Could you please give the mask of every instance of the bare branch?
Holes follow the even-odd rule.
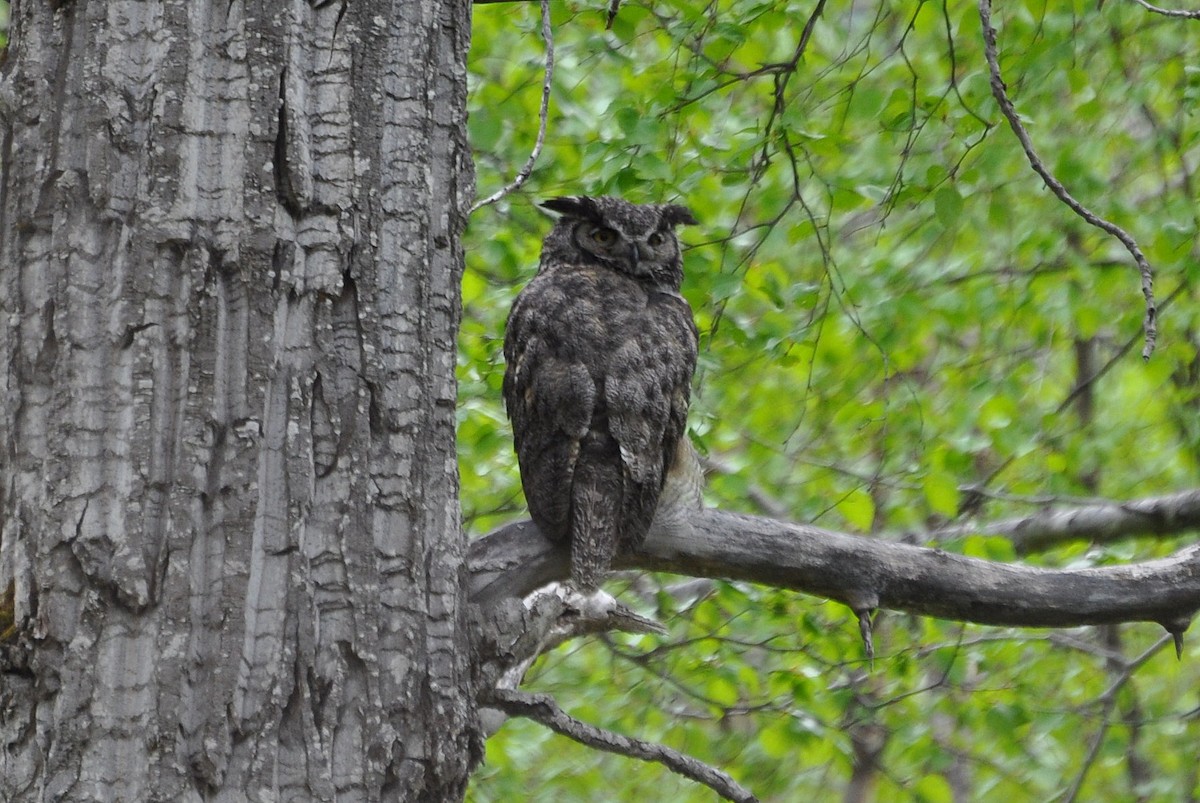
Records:
[[[525,693],[509,690],[497,690],[483,702],[513,716],[521,716],[540,723],[553,731],[589,747],[637,759],[661,764],[671,771],[707,786],[724,799],[749,803],[758,800],[755,796],[725,773],[698,760],[663,745],[644,741],[593,726],[572,717],[562,710],[550,695]]]
[[[1179,10],[1162,8],[1151,4],[1145,0],[1132,0],[1150,12],[1174,18],[1193,19],[1200,19],[1200,10]]]
[[[1120,361],[1135,345],[1136,337],[1129,339],[1115,351],[1095,373],[1085,381],[1077,384],[1055,410],[1055,414],[1061,413],[1074,403],[1078,396],[1104,376],[1117,365]],[[1158,305],[1158,312],[1165,311],[1172,303],[1190,287],[1190,282],[1184,280]]]
[[[621,0],[611,0],[607,13],[606,30],[611,30],[615,21],[617,15],[619,11]]]
[[[942,541],[973,534],[1002,536],[1009,539],[1019,553],[1026,554],[1071,541],[1086,540],[1098,543],[1106,543],[1137,535],[1174,535],[1186,530],[1200,529],[1200,488],[1179,493],[1130,501],[1093,504],[1062,510],[1042,510],[1030,515],[991,522],[955,525],[939,529],[934,535],[935,540]]]
[[[473,608],[480,683],[483,688],[517,689],[526,673],[540,655],[575,637],[613,631],[632,633],[665,633],[666,629],[656,622],[638,614],[601,589],[589,595],[581,594],[568,585],[553,583],[520,601],[508,600],[505,604]],[[499,729],[505,718],[502,713],[485,708],[481,713],[485,732],[490,734]]]
[[[543,148],[547,126],[549,105],[554,69],[554,51],[553,34],[550,21],[550,0],[541,0],[541,28],[546,51],[545,71],[539,113],[539,125],[535,143],[528,160],[511,182],[486,198],[476,202],[470,209],[471,214],[485,206],[494,203],[520,188],[530,176]],[[476,0],[476,2],[498,2],[502,0]]]
[[[991,22],[991,0],[979,0],[979,11],[984,35],[985,57],[989,68],[991,89],[1000,109],[1020,143],[1032,167],[1055,196],[1085,221],[1118,239],[1132,256],[1140,271],[1145,302],[1145,314],[1143,322],[1144,344],[1142,353],[1143,359],[1149,359],[1154,349],[1157,336],[1157,311],[1153,291],[1153,271],[1134,238],[1118,226],[1100,217],[1085,207],[1071,195],[1042,162],[1034,149],[1032,142],[1007,94],[1006,86],[1001,76],[997,53],[996,31]]]
[[[858,611],[879,607],[948,619],[995,625],[1042,627],[1065,627],[1133,621],[1155,621],[1173,633],[1182,633],[1200,606],[1200,545],[1191,546],[1167,558],[1122,566],[1056,570],[971,559],[940,550],[834,532],[811,526],[702,508],[674,528],[654,528],[638,554],[619,557],[615,567],[649,569],[689,575],[756,582],[838,600]],[[508,525],[470,546],[471,598],[486,605],[510,597],[521,598],[542,585],[568,576],[568,547],[545,540],[529,520]]]
[[[1117,694],[1132,678],[1135,671],[1164,647],[1171,637],[1163,636],[1139,656],[1131,660],[1126,659],[1118,653],[1115,658],[1109,658],[1109,665],[1117,670],[1117,678],[1096,701],[1101,708],[1099,725],[1089,744],[1088,750],[1082,764],[1064,798],[1065,802],[1078,800],[1079,792],[1088,773],[1095,762],[1100,747],[1112,723],[1112,716],[1118,702]]]

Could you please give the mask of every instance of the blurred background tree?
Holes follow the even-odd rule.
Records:
[[[1080,201],[1133,235],[1155,268],[1160,312],[1158,351],[1141,361],[1143,301],[1136,266],[1119,242],[1075,216],[1036,176],[989,90],[979,11],[975,3],[793,0],[626,0],[608,28],[606,3],[567,0],[551,4],[555,65],[544,149],[523,188],[475,211],[467,232],[460,361],[459,444],[464,520],[476,536],[524,513],[501,396],[503,322],[513,296],[533,273],[548,220],[534,205],[547,196],[585,192],[690,204],[702,224],[686,230],[686,294],[696,311],[702,350],[689,429],[707,464],[709,504],[884,537],[1027,513],[1049,506],[1159,494],[1200,485],[1200,323],[1197,304],[1200,135],[1200,20],[1167,17],[1132,1],[1003,4],[995,13],[1001,68],[1018,112],[1046,165]],[[612,588],[670,626],[670,636],[613,636],[569,643],[541,660],[525,682],[591,722],[670,744],[728,771],[766,800],[1191,800],[1200,794],[1191,746],[1200,742],[1195,642],[1177,663],[1160,629],[1150,625],[1051,632],[987,628],[884,613],[876,623],[876,659],[867,664],[852,614],[839,604],[754,585],[631,574]],[[481,199],[509,182],[535,147],[545,58],[538,3],[476,5],[470,68],[470,125]],[[710,800],[712,793],[652,766],[590,751],[520,719],[495,734],[468,796],[475,800]],[[1166,555],[1187,540],[1142,537],[1109,544],[1052,543],[1021,559],[1050,566],[1100,565]],[[1015,560],[1013,543],[959,532],[942,546],[975,557]]]

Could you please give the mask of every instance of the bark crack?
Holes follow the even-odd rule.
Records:
[[[284,67],[280,74],[278,100],[277,130],[274,146],[273,171],[277,198],[287,211],[297,218],[304,214],[304,206],[293,183],[288,155],[289,137],[289,125],[288,118],[290,113],[287,89],[288,75],[288,68]]]

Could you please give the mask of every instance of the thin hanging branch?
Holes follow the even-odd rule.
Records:
[[[671,771],[707,786],[724,799],[746,803],[754,803],[758,799],[727,774],[696,759],[666,746],[633,738],[597,727],[573,718],[563,711],[550,695],[525,693],[506,689],[496,689],[483,700],[484,704],[500,709],[510,716],[519,716],[538,722],[556,732],[589,747],[641,760],[660,763]]]
[[[1145,302],[1145,314],[1143,322],[1144,343],[1142,354],[1144,360],[1148,360],[1154,350],[1157,337],[1157,311],[1153,290],[1153,270],[1134,238],[1120,227],[1098,216],[1078,202],[1053,175],[1037,155],[1031,140],[1007,94],[1006,86],[1001,76],[997,53],[996,31],[991,22],[991,0],[979,0],[979,13],[984,34],[985,56],[990,72],[990,85],[1001,111],[1021,144],[1031,166],[1057,198],[1088,223],[1117,238],[1132,256],[1140,271]]]
[[[520,188],[530,176],[543,148],[547,126],[549,105],[554,69],[554,46],[550,15],[550,0],[541,0],[541,28],[546,50],[546,58],[542,94],[539,111],[539,126],[534,146],[527,161],[511,182],[486,198],[476,202],[470,209],[470,214],[483,207],[494,203]]]

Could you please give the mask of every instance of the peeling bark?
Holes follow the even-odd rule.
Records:
[[[13,590],[15,636],[0,653],[0,796],[66,799],[461,799],[480,738],[470,680],[454,443],[454,372],[462,230],[472,191],[464,127],[467,0],[291,3],[22,1],[12,4],[9,54],[0,94],[7,99],[0,208],[0,584]]]

